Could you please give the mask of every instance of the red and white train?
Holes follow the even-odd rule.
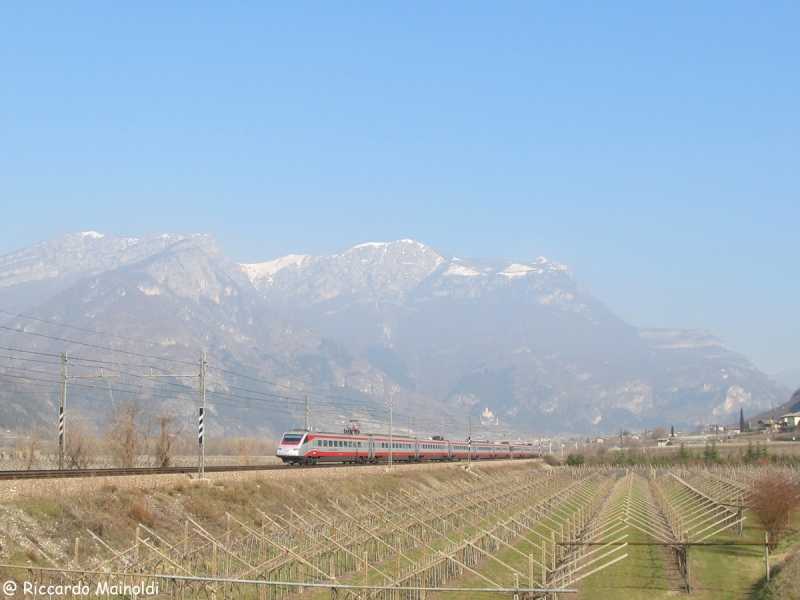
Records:
[[[439,436],[426,439],[414,437],[393,436],[391,440],[389,436],[376,434],[314,432],[301,430],[285,433],[277,449],[277,455],[284,463],[309,465],[334,462],[347,463],[370,463],[387,462],[391,448],[392,460],[400,462],[447,461],[471,458],[475,460],[532,458],[541,456],[541,450],[529,443],[520,443],[477,441],[448,441]]]

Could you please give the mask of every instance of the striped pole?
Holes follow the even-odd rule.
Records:
[[[66,447],[65,449],[66,439],[65,418],[67,394],[67,353],[66,351],[61,354],[61,388],[59,414],[58,436],[59,442],[59,469],[64,469]]]
[[[201,351],[199,383],[200,383],[200,394],[198,430],[198,478],[204,478],[204,424],[205,402],[205,376],[206,350]]]

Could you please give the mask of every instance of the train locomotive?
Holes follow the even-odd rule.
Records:
[[[356,428],[348,428],[342,433],[336,433],[301,430],[285,432],[277,449],[277,455],[284,463],[294,465],[312,465],[323,463],[375,464],[388,461],[390,450],[393,462],[425,462],[434,461],[516,459],[540,457],[542,451],[529,443],[519,443],[480,441],[451,441],[439,436],[428,438],[374,434],[363,434]]]

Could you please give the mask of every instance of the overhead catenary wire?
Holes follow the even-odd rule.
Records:
[[[183,361],[166,357],[149,355],[135,352],[92,344],[48,335],[35,332],[21,330],[3,325],[0,325],[0,329],[20,334],[24,334],[77,345],[113,352],[148,358],[155,360],[160,360],[189,365],[194,365],[194,362]]]
[[[300,413],[299,405],[293,410],[285,408],[277,402],[264,403],[263,399],[235,395],[221,394],[214,392],[209,392],[212,397],[216,395],[229,396],[228,402],[223,398],[214,398],[212,402],[213,406],[262,411],[287,415],[297,417]],[[80,383],[72,383],[72,387],[90,389],[99,392],[109,390],[119,393],[150,398],[158,398],[188,402],[193,402],[195,400],[144,391],[140,391],[111,386],[102,388]],[[55,380],[38,378],[25,375],[14,375],[6,373],[0,373],[0,378],[11,378],[18,381],[33,382],[50,386],[50,393],[55,393],[60,382]],[[444,430],[450,430],[463,427],[463,423],[452,421],[427,421],[427,431]],[[330,414],[336,414],[331,411],[334,407],[311,411],[315,414],[323,414],[325,410]],[[83,397],[89,402],[108,402],[95,398]],[[118,384],[133,388],[132,384]],[[235,417],[225,417],[231,420],[236,420]],[[222,418],[215,414],[213,418]],[[259,404],[253,404],[254,401],[263,403]],[[189,413],[176,413],[180,414],[191,414]]]
[[[150,355],[119,349],[112,348],[45,334],[17,329],[0,324],[0,329],[20,334],[30,335],[47,339],[69,343],[102,350],[156,360],[162,360],[180,364],[190,365],[194,366],[196,363],[159,356]],[[266,384],[296,391],[301,391],[296,388],[275,382],[253,377],[209,365],[208,369],[214,370]],[[306,393],[318,396],[345,401],[351,401],[351,399],[318,392],[311,390],[302,390]],[[309,382],[286,377],[285,378],[311,385]],[[84,359],[99,362],[103,362],[96,359]],[[61,325],[53,322],[44,321],[56,325]],[[260,371],[262,370],[253,367],[247,367]],[[98,333],[91,330],[84,330],[89,332]],[[115,334],[106,334],[113,337]]]
[[[208,369],[236,377],[240,377],[264,385],[278,387],[300,393],[336,401],[330,403],[333,408],[343,411],[362,412],[372,415],[385,415],[387,411],[382,407],[384,397],[358,391],[364,398],[344,397],[315,391],[311,389],[300,389],[257,377],[253,377],[227,369],[210,365]],[[106,351],[120,353],[153,361],[167,361],[172,363],[195,366],[196,363],[92,344],[4,326],[0,328],[14,333],[31,335],[39,337]],[[417,407],[411,412],[397,411],[398,418],[428,416],[426,424],[431,427],[447,429],[464,427],[464,422],[455,419],[442,418],[442,413]],[[113,360],[94,359],[70,356],[70,361],[74,361],[104,365],[115,365],[146,368],[157,370],[165,378],[172,374],[162,367],[144,364],[123,363]],[[300,403],[301,399],[273,393],[236,386],[232,386],[223,383],[227,388],[258,396],[268,396],[277,400]],[[263,399],[210,389],[208,394],[249,401],[263,401]],[[59,354],[1,346],[8,351],[57,358]],[[266,371],[233,361],[247,368],[266,373]],[[9,360],[33,360],[20,357],[5,357]],[[294,415],[292,411],[277,411],[278,405],[273,405],[277,412]],[[129,375],[142,378],[147,376],[138,374]],[[172,386],[188,387],[170,382]],[[151,393],[151,397],[165,397]],[[91,330],[85,330],[94,333],[102,333]],[[515,435],[525,435],[521,431]],[[44,364],[49,361],[39,361]],[[285,379],[294,379],[281,376]]]
[[[84,328],[12,312],[0,309],[0,314],[4,314],[14,317],[25,319],[74,330],[149,345],[184,351],[196,352],[197,350],[172,344],[147,340]],[[116,352],[157,360],[164,360],[176,363],[191,365],[196,363],[177,360],[161,356],[155,356],[118,349],[110,348],[33,332],[29,332],[1,325],[0,328],[19,333],[25,333],[42,337],[109,351]],[[209,364],[208,368],[233,375],[257,381],[263,384],[276,386],[295,391],[300,391],[295,388],[278,383],[252,377],[226,369],[222,369]],[[207,354],[217,359],[233,363],[254,371],[267,374],[273,374],[263,369],[242,363],[232,358],[227,359],[211,354]],[[357,401],[347,398],[326,394],[312,390],[301,390],[305,393],[336,400],[353,403],[357,405]],[[281,374],[281,378],[309,385],[310,382]],[[439,416],[440,414],[417,409],[414,414],[418,416],[425,413]],[[379,411],[378,403],[382,403],[384,399],[370,394],[366,395],[376,398],[376,404],[375,411]],[[261,391],[241,389],[250,393],[265,394]],[[75,359],[96,362],[102,362],[95,359]],[[399,412],[398,416],[406,416]],[[454,424],[461,421],[453,421]]]
[[[16,313],[0,309],[0,313],[16,317],[30,320],[79,331],[140,343],[187,351],[196,352],[196,350],[189,348],[183,348],[174,344],[168,344],[160,342],[156,342],[109,333],[86,328],[83,328],[58,322]]]
[[[0,313],[19,318],[27,319],[51,325],[123,340],[185,351],[198,352],[194,349],[181,347],[176,345],[150,341],[133,338],[65,324],[36,317],[29,316],[0,309]],[[0,326],[0,328],[21,333],[27,333],[44,337],[111,351],[151,358],[157,360],[171,360],[175,362],[184,362],[172,359],[104,347],[47,335],[30,332],[4,326]],[[270,373],[262,369],[242,363],[233,359],[227,359],[208,353],[207,355],[222,361],[234,363],[249,369],[264,373]],[[254,379],[242,374],[210,366],[210,368],[245,378]],[[307,384],[311,382],[281,374],[282,378]],[[261,382],[283,387],[288,387],[278,383],[255,379]],[[319,395],[323,395],[315,392],[310,392]],[[195,364],[185,362],[183,364]],[[336,396],[328,396],[334,398]]]
[[[341,402],[333,403],[333,406],[342,410],[360,410],[372,413],[383,413],[387,411],[379,405],[368,406],[362,401],[347,399]],[[296,402],[301,402],[300,398],[296,398],[237,386],[232,386],[225,384],[226,389],[231,389],[251,394],[272,397],[281,400]],[[177,375],[188,377],[195,375],[176,374],[162,369],[158,369],[164,373],[159,373],[154,379],[162,377],[166,379],[159,383],[192,391],[197,389],[175,382],[167,381],[166,378]],[[61,362],[36,359],[18,358],[4,355],[0,357],[11,360],[20,360],[57,365]],[[86,359],[79,357],[70,357],[70,360],[87,361],[98,364],[115,365],[121,364],[114,361],[106,361],[95,359]],[[252,400],[258,400],[250,396],[244,396],[211,389],[208,393]],[[117,372],[144,379],[150,375],[132,373],[116,369]],[[54,358],[58,356],[50,353],[36,353],[42,355],[50,356]],[[323,395],[323,397],[340,400],[340,397]],[[147,365],[129,365],[135,367],[149,368]],[[428,412],[433,417],[440,417],[438,413]],[[457,421],[444,421],[448,424],[457,424]],[[412,416],[399,412],[399,416]],[[418,416],[422,413],[417,411],[414,416]],[[10,349],[15,352],[20,349]]]

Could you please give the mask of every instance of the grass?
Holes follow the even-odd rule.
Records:
[[[668,573],[673,570],[665,561],[672,559],[671,552],[668,548],[661,549],[657,546],[627,546],[618,555],[627,553],[628,557],[578,583],[579,593],[575,598],[592,598],[642,600],[674,596],[677,582],[675,577],[668,577]],[[651,542],[656,541],[652,536],[632,527],[628,527],[625,531],[628,535],[627,542]]]
[[[771,597],[765,593],[765,567],[763,546],[709,546],[690,548],[690,569],[692,585],[691,597],[703,600],[765,600]],[[629,558],[589,578],[577,598],[606,598],[614,600],[640,600],[681,596],[687,596],[682,579],[666,576],[671,570],[677,572],[671,552],[662,552],[659,560],[657,548],[628,546]],[[708,541],[734,541],[759,542],[764,540],[764,530],[752,515],[747,515],[742,538],[732,533],[723,533]],[[790,549],[800,543],[800,534],[795,533],[783,539],[777,551],[769,558],[773,567],[780,565]],[[794,527],[800,526],[800,518],[795,518]],[[631,534],[631,542],[638,538]]]

